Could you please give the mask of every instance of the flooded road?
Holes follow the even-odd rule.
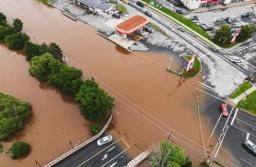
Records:
[[[7,15],[10,19],[18,17],[24,22],[24,31],[28,33],[31,37],[32,41],[40,43],[45,42],[55,42],[59,44],[68,58],[70,64],[83,70],[85,77],[93,75],[98,82],[104,88],[116,99],[115,116],[114,123],[121,136],[125,136],[129,143],[137,148],[138,152],[146,149],[153,144],[167,139],[169,133],[173,130],[173,135],[170,139],[185,147],[194,160],[203,156],[202,147],[202,143],[199,126],[197,111],[196,95],[191,88],[196,84],[198,79],[188,80],[180,86],[180,78],[169,74],[165,71],[169,60],[168,54],[158,53],[145,53],[125,54],[113,44],[97,35],[95,29],[87,25],[69,20],[56,9],[50,8],[31,0],[0,0],[0,10]],[[0,87],[0,91],[10,94],[30,102],[34,108],[35,116],[35,120],[31,127],[36,126],[36,130],[28,128],[25,133],[26,134],[22,139],[26,140],[34,146],[32,154],[22,163],[14,162],[0,154],[0,162],[6,164],[5,166],[31,166],[35,159],[43,164],[53,159],[56,153],[58,156],[63,150],[67,150],[69,145],[64,143],[75,140],[86,138],[88,134],[86,126],[86,122],[79,113],[77,106],[72,103],[65,102],[54,90],[46,89],[41,89],[38,82],[28,74],[27,68],[28,64],[23,57],[16,54],[1,47],[0,56],[0,76],[1,82]],[[201,118],[204,135],[208,137],[210,134],[206,118]],[[54,147],[50,146],[45,140],[54,140]],[[46,138],[44,136],[46,133],[55,136]],[[200,96],[200,102],[204,103],[204,97]],[[62,117],[57,116],[62,113],[67,114]],[[37,135],[29,138],[34,133],[39,134],[37,139]],[[198,157],[197,151],[201,152]],[[48,119],[52,120],[48,124]]]

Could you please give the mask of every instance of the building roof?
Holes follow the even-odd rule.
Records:
[[[146,18],[142,16],[137,15],[135,16],[134,16],[117,25],[116,28],[117,31],[123,34],[130,34],[136,31],[140,28],[141,28],[150,22],[149,21],[147,18]]]
[[[104,1],[98,0],[80,0],[80,4],[81,3],[84,5],[94,8],[98,5]]]
[[[115,4],[111,3],[101,3],[97,5],[96,8],[100,9],[104,12],[106,12],[115,8],[117,6]]]

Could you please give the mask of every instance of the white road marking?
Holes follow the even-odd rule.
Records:
[[[246,160],[241,157],[240,156],[240,160],[241,160],[246,163],[252,166],[253,165],[250,161]]]
[[[102,167],[103,167],[113,160],[127,151],[130,147],[127,148],[121,152],[111,159],[101,166]]]
[[[198,88],[195,87],[193,88],[201,92],[209,95],[215,98],[224,102],[227,102],[225,100],[218,97],[207,92],[203,91]]]
[[[92,156],[88,159],[79,164],[77,167],[81,167],[81,166],[95,157],[104,151],[112,146],[120,141],[120,138],[105,148],[101,150]]]

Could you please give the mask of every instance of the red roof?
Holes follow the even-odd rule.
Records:
[[[117,31],[123,34],[130,34],[136,31],[140,28],[144,26],[149,23],[149,20],[146,18],[142,16],[137,15],[135,16],[134,16],[117,25],[116,28]]]

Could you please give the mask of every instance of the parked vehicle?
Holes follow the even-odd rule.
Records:
[[[105,136],[97,140],[97,145],[100,146],[104,145],[111,142],[113,139],[111,135],[106,135],[108,136]]]
[[[196,21],[197,20],[198,21],[199,20],[198,16],[193,16],[189,18],[191,21]]]
[[[250,16],[248,12],[244,13],[243,13],[239,16],[242,18],[248,18]]]
[[[245,141],[244,139],[244,144],[249,150],[255,154],[256,154],[256,144],[255,144],[250,140],[249,139],[250,134],[248,132]]]
[[[142,1],[137,1],[136,4],[141,7],[144,7],[145,6],[144,3],[140,2]]]
[[[199,25],[204,31],[208,31],[213,30],[213,27],[211,27],[203,23],[199,24]]]
[[[149,11],[145,11],[144,14],[150,17],[152,17],[152,15]]]
[[[149,33],[152,33],[153,31],[150,27],[146,26],[142,28],[144,29],[143,30]]]
[[[227,104],[226,103],[222,103],[219,105],[219,109],[224,117],[228,117],[229,113],[227,110]]]
[[[113,13],[112,16],[119,19],[121,16],[119,13]]]
[[[230,61],[234,63],[241,63],[242,61],[240,57],[234,56],[230,56]]]

